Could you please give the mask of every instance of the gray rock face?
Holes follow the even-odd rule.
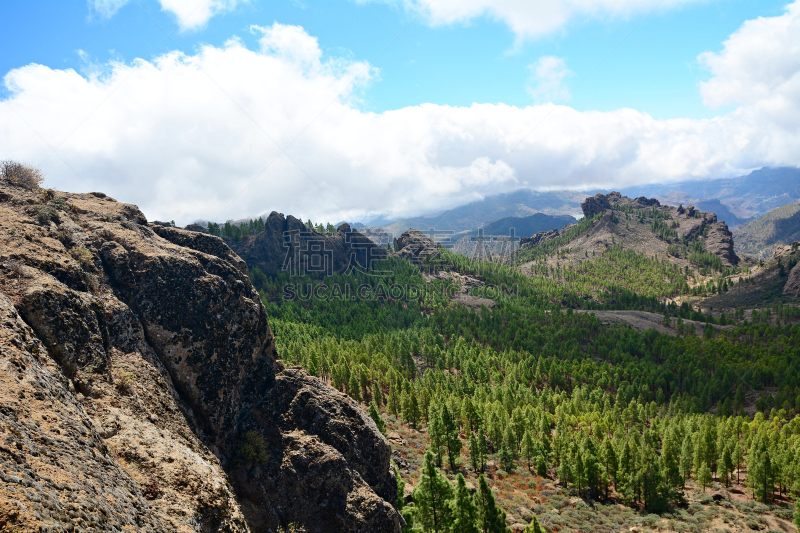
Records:
[[[612,192],[605,195],[599,194],[587,198],[581,205],[585,217],[590,218],[596,215],[612,208],[612,206],[629,206],[635,209],[642,209],[662,206],[657,199],[642,197],[633,199],[622,196],[619,192]]]
[[[386,249],[373,243],[369,238],[354,230],[346,223],[339,226],[334,236],[308,230],[303,222],[293,216],[272,212],[265,222],[265,231],[237,242],[225,240],[231,247],[251,268],[257,267],[268,275],[283,271],[293,275],[322,276],[326,274],[341,273],[353,268],[364,269],[370,267],[373,261],[387,258]]]
[[[706,250],[719,256],[726,265],[731,266],[738,264],[739,259],[734,250],[733,236],[725,223],[715,221],[708,226],[705,243]]]
[[[297,368],[290,368],[278,375],[260,405],[255,406],[241,421],[241,431],[264,443],[265,449],[277,449],[255,467],[240,464],[232,470],[235,486],[247,487],[242,493],[246,503],[244,507],[250,524],[262,524],[295,522],[303,524],[309,532],[399,532],[401,527],[400,516],[388,502],[393,501],[396,493],[396,482],[388,467],[391,450],[387,440],[378,432],[374,423],[354,401]],[[261,420],[274,420],[275,424],[265,425]]]
[[[783,290],[784,295],[796,297],[800,296],[800,263],[797,263],[788,274],[788,278]]]
[[[0,525],[13,527],[16,531],[38,531],[42,528],[87,528],[92,524],[104,523],[103,530],[167,531],[162,522],[155,517],[138,484],[117,462],[97,432],[77,397],[69,391],[68,381],[34,332],[23,320],[8,297],[0,293],[0,439]]]
[[[244,262],[216,236],[163,226],[150,226],[138,209],[103,196],[62,194],[76,208],[43,225],[28,209],[44,201],[37,193],[0,187],[0,415],[0,459],[4,464],[0,478],[0,523],[22,531],[39,531],[39,527],[151,531],[272,531],[293,521],[310,531],[400,531],[400,516],[384,498],[394,501],[388,444],[369,418],[350,399],[297,370],[283,372],[263,305],[250,283]],[[243,451],[251,438],[269,446],[255,461],[243,461]],[[57,500],[75,503],[68,508]]]

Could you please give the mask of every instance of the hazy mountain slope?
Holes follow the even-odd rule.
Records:
[[[780,244],[789,244],[800,239],[800,206],[793,204],[789,204],[773,210],[764,215],[737,228],[733,232],[736,249],[738,253],[749,255],[755,258],[766,260],[771,258],[776,246]]]
[[[729,209],[727,205],[723,204],[719,199],[711,199],[697,202],[693,204],[696,209],[703,212],[715,213],[719,222],[724,222],[732,229],[745,223],[750,219],[746,218],[740,218]]]
[[[540,212],[527,217],[507,217],[490,223],[477,230],[473,230],[457,240],[450,248],[453,252],[473,258],[501,255],[509,253],[518,247],[520,238],[526,238],[541,232],[560,229],[570,224],[574,224],[578,220],[571,215],[547,215]],[[512,227],[514,231],[514,240],[509,239]]]
[[[740,177],[709,180],[696,180],[665,184],[650,184],[622,189],[622,193],[630,197],[642,195],[667,199],[672,203],[683,201],[685,206],[690,201],[696,205],[700,201],[716,199],[726,205],[736,216],[744,219],[762,215],[773,209],[800,199],[800,169],[788,167],[780,168],[762,168]],[[682,200],[676,193],[684,193]]]
[[[528,237],[540,232],[555,229],[559,229],[567,225],[577,222],[576,218],[570,215],[549,215],[542,213],[537,213],[527,217],[506,217],[484,225],[482,229],[484,235],[510,235],[510,229],[513,228],[516,237]],[[472,234],[478,233],[473,231]]]
[[[451,209],[433,217],[416,217],[379,224],[397,236],[410,227],[426,231],[430,228],[459,232],[472,230],[490,222],[506,217],[525,217],[538,213],[550,215],[580,215],[580,203],[587,195],[595,192],[558,191],[554,192],[538,192],[527,189],[522,189],[513,192],[487,197],[481,200]]]

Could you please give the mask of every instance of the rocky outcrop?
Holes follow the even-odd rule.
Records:
[[[288,216],[273,211],[265,222],[265,231],[238,241],[225,240],[231,247],[251,268],[257,267],[268,275],[283,271],[293,275],[321,276],[346,272],[352,269],[364,270],[370,268],[375,260],[385,259],[388,255],[386,249],[373,243],[369,238],[354,230],[347,223],[340,225],[334,235],[327,235],[308,229],[302,221],[290,215]]]
[[[772,259],[775,260],[790,256],[796,253],[800,247],[800,242],[794,242],[787,245],[778,245],[773,253]]]
[[[622,196],[619,192],[613,192],[606,194],[597,194],[591,197],[586,198],[586,200],[580,204],[585,217],[590,218],[611,209],[616,206],[627,206],[636,209],[643,209],[662,206],[657,199],[652,198],[640,197],[633,199]]]
[[[570,224],[559,230],[556,229],[548,231],[540,232],[530,237],[524,237],[520,239],[520,248],[541,244],[557,237],[567,230],[574,226],[574,224]]]
[[[632,245],[634,249],[648,255],[657,254],[666,246],[662,244],[679,244],[680,238],[691,240],[699,239],[706,251],[719,256],[725,266],[736,266],[740,261],[734,250],[733,236],[726,224],[718,221],[715,213],[699,213],[691,205],[686,208],[661,205],[657,199],[641,197],[634,199],[622,196],[618,191],[589,197],[581,204],[586,219],[604,214],[604,218],[594,231],[606,234],[596,240],[606,242],[605,236],[613,237],[612,244]],[[631,218],[630,213],[650,213],[655,210],[658,215],[679,238],[659,236],[655,230],[647,232],[630,223]],[[529,245],[534,244],[534,239],[543,242],[555,236],[544,234],[535,236],[531,241],[522,241]],[[625,230],[619,229],[618,224],[621,217],[625,217]]]
[[[270,453],[254,467],[246,463],[234,468],[235,485],[248,488],[242,492],[245,511],[251,524],[294,522],[303,524],[309,532],[330,531],[377,533],[400,531],[400,517],[387,501],[393,501],[396,493],[396,483],[393,476],[386,475],[391,452],[389,444],[379,433],[372,419],[349,397],[332,389],[298,368],[290,368],[280,374],[260,405],[253,408],[241,422],[241,431],[261,443]],[[352,520],[355,515],[362,517],[360,521]],[[264,424],[263,420],[272,420],[272,424]],[[309,501],[317,503],[309,507]]]
[[[438,247],[434,240],[420,231],[412,228],[402,233],[394,242],[395,252],[397,256],[407,259],[419,267],[423,268],[426,262],[428,263],[439,256],[439,252]]]
[[[791,270],[788,275],[788,278],[783,290],[783,294],[789,296],[796,297],[800,296],[800,263],[797,263]]]
[[[611,208],[611,204],[609,200],[609,195],[598,194],[594,195],[596,196],[587,197],[585,201],[580,204],[585,217],[590,218]],[[613,195],[620,196],[619,193],[610,193]]]
[[[249,281],[245,264],[219,237],[165,226],[150,226],[137,208],[99,194],[40,193],[0,185],[0,452],[3,475],[0,480],[0,526],[21,531],[59,530],[216,531],[272,531],[293,521],[310,531],[400,531],[400,516],[386,500],[393,501],[388,443],[354,402],[299,370],[282,370],[263,305]],[[266,447],[251,461],[252,442]]]
[[[726,266],[734,266],[738,264],[739,259],[734,250],[734,243],[732,234],[727,225],[723,222],[715,222],[708,225],[705,234],[705,247],[707,251],[720,257]]]
[[[772,262],[780,262],[785,265],[788,264],[791,268],[788,273],[787,279],[783,289],[783,294],[786,296],[796,297],[800,296],[800,262],[796,262],[798,258],[798,250],[800,250],[800,242],[794,242],[787,245],[778,245],[775,250],[772,257]]]

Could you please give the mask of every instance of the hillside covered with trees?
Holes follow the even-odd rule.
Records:
[[[452,271],[482,280],[474,292],[497,302],[493,308],[468,309],[449,299],[453,281],[425,273],[401,258],[390,258],[370,272],[309,280],[251,270],[251,276],[265,303],[284,362],[299,365],[359,401],[391,439],[398,473],[407,489],[400,487],[397,502],[407,522],[406,531],[573,531],[591,525],[600,532],[635,526],[662,527],[678,531],[705,530],[718,523],[731,530],[791,527],[795,498],[800,492],[800,421],[800,342],[797,308],[783,305],[768,310],[709,314],[667,298],[694,292],[690,285],[695,269],[705,268],[719,276],[741,274],[741,268],[710,264],[687,243],[687,268],[619,246],[589,255],[579,265],[565,261],[561,248],[600,219],[600,214],[583,220],[566,238],[530,251],[527,273],[512,264],[475,261],[443,251],[426,265],[434,271]],[[644,309],[662,314],[670,334],[600,324],[591,309]],[[658,218],[620,211],[652,232]],[[682,324],[692,320],[706,325],[701,334]],[[345,287],[366,287],[356,299]],[[535,260],[555,255],[563,264]],[[417,291],[394,291],[395,287],[418,287]]]

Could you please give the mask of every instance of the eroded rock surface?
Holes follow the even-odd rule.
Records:
[[[395,253],[400,257],[406,258],[421,268],[424,267],[425,263],[439,256],[439,251],[436,242],[431,237],[416,229],[411,228],[402,233],[394,242]]]
[[[288,216],[273,211],[265,222],[265,231],[238,241],[226,240],[231,247],[251,268],[257,267],[267,274],[272,274],[283,271],[291,275],[305,274],[315,276],[345,272],[352,268],[364,269],[369,267],[373,261],[383,259],[388,255],[386,249],[373,243],[369,238],[354,230],[346,223],[339,226],[335,234],[327,235],[308,229],[302,221],[290,215]]]
[[[283,371],[263,305],[248,279],[246,265],[219,237],[165,226],[150,226],[137,207],[120,203],[102,194],[43,193],[0,184],[0,460],[4,464],[0,487],[0,529],[106,531],[273,531],[294,521],[310,531],[400,531],[400,516],[386,500],[393,501],[388,443],[354,402],[299,370]],[[253,459],[247,452],[251,443],[266,443],[268,452]]]

